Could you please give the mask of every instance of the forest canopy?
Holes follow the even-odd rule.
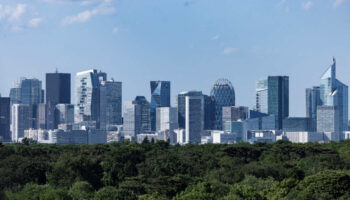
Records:
[[[214,200],[249,199],[253,200],[282,199],[350,199],[350,141],[322,144],[315,143],[299,144],[294,144],[287,142],[249,144],[241,143],[229,145],[219,144],[212,144],[200,145],[190,144],[182,146],[178,145],[173,146],[164,141],[152,142],[145,140],[142,144],[132,143],[115,143],[91,145],[47,145],[28,142],[20,144],[0,144],[0,199],[18,200],[22,199],[35,200],[57,199],[64,200],[84,199],[89,200],[123,200],[153,200],[157,199],[164,200],[170,199],[179,200]]]

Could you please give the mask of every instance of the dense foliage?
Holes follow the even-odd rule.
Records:
[[[350,140],[339,143],[318,144],[314,143],[304,144],[294,144],[286,142],[280,142],[273,144],[266,144],[260,143],[253,145],[242,143],[231,145],[219,145],[215,144],[201,145],[172,146],[165,142],[145,142],[141,144],[131,143],[114,143],[102,145],[48,145],[36,144],[29,141],[22,144],[14,144],[0,145],[0,199],[19,200],[25,199],[32,200],[60,199],[65,200],[88,199],[103,200],[137,200],[165,200],[169,199],[180,200],[224,200],[247,199],[253,200],[278,199],[350,199]]]

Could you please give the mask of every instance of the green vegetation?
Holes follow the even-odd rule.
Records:
[[[235,200],[246,199],[250,200],[311,199],[350,199],[350,140],[339,143],[318,144],[314,143],[304,144],[294,144],[286,142],[278,142],[274,144],[266,144],[260,143],[253,145],[242,143],[231,145],[217,145],[213,144],[201,145],[172,146],[165,142],[159,141],[155,143],[147,141],[141,144],[131,143],[114,143],[102,145],[48,145],[36,144],[30,140],[22,144],[16,144],[0,145],[0,199],[19,200],[25,199],[32,200],[124,200],[165,200],[169,199],[178,200]]]

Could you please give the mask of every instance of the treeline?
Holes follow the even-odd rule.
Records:
[[[287,142],[250,144],[242,143],[231,145],[221,145],[217,144],[172,146],[165,142],[160,141],[153,143],[146,140],[143,144],[129,143],[113,143],[101,145],[54,145],[32,144],[28,143],[0,145],[0,199],[19,200],[53,200],[57,199],[68,200],[82,199],[89,200],[132,200],[136,199],[149,200],[164,200],[168,199],[181,200],[225,200],[248,199],[252,200],[277,199],[350,199],[350,140],[339,143],[318,144],[314,143],[304,144],[293,144]]]

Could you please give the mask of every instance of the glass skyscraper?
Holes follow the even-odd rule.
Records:
[[[211,96],[214,98],[215,102],[215,115],[214,129],[218,130],[222,130],[223,125],[222,120],[222,107],[227,106],[235,106],[235,92],[233,87],[230,81],[226,79],[220,79],[215,82],[215,83],[211,91]]]
[[[40,80],[36,79],[24,79],[22,80],[21,81],[21,103],[23,104],[34,105],[38,104],[43,103],[44,95],[44,93],[42,89],[42,83]]]
[[[267,113],[275,116],[276,120],[276,129],[281,130],[283,126],[283,119],[289,116],[289,76],[268,76],[268,78],[257,81],[256,96],[256,110],[263,113]]]
[[[170,94],[171,96],[170,89],[170,81],[152,81],[150,82],[151,92],[151,101],[150,106],[151,126],[151,130],[154,131],[156,130],[156,108],[159,107],[170,107]]]
[[[326,106],[332,106],[336,109],[338,109],[337,114],[339,115],[338,118],[340,120],[336,121],[339,127],[339,131],[344,131],[348,130],[348,86],[339,81],[336,77],[336,62],[333,58],[333,63],[323,74],[321,78],[320,89],[320,95],[321,105]],[[323,121],[317,119],[317,123],[321,123]],[[318,129],[323,126],[317,124]]]
[[[0,95],[0,138],[1,136],[0,141],[4,141],[9,142],[11,141],[10,128],[10,98],[6,97],[1,97]]]
[[[315,87],[311,88],[307,88],[306,91],[306,117],[309,118],[310,118],[310,130],[312,131],[316,131],[317,123],[317,106],[321,105],[320,92],[320,87]]]
[[[108,128],[109,125],[121,125],[122,123],[122,82],[119,82],[112,80],[108,81],[105,81],[101,82],[100,93],[100,112],[101,128]]]
[[[105,73],[94,69],[76,73],[75,84],[75,121],[78,122],[91,120],[96,121],[97,125],[99,123],[100,109],[100,81],[106,81],[107,77],[106,73]]]

